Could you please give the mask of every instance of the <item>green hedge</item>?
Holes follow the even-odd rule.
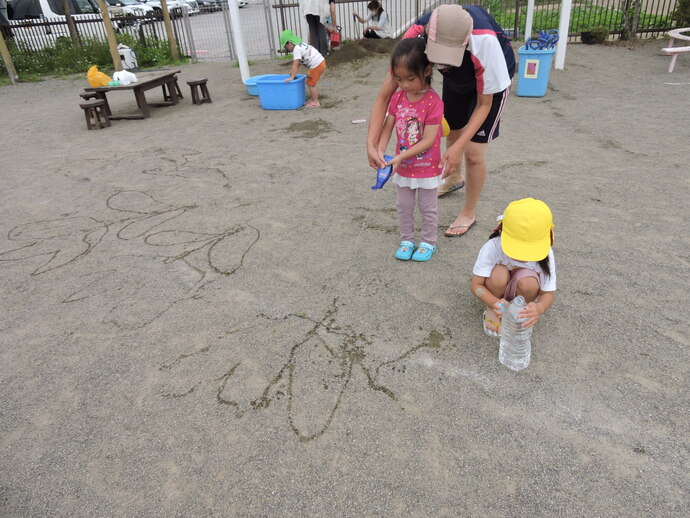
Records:
[[[82,38],[82,47],[75,47],[70,38],[62,37],[56,41],[55,46],[45,48],[39,51],[29,49],[21,45],[16,45],[11,39],[7,42],[18,76],[57,75],[86,72],[91,65],[98,65],[100,69],[107,71],[112,70],[112,59],[107,42],[92,38]],[[117,44],[123,43],[136,51],[139,67],[149,67],[169,64],[173,62],[167,41],[156,38],[147,38],[145,45],[139,40],[127,34],[116,35]],[[0,59],[0,77],[8,77],[7,71]]]
[[[614,33],[621,30],[623,26],[623,12],[617,9],[609,9],[593,4],[586,4],[582,6],[573,5],[571,12],[570,25],[570,33],[578,33],[593,26],[604,26]],[[533,20],[533,33],[543,29],[559,28],[560,11],[557,7],[552,10],[535,10]],[[638,29],[666,28],[673,26],[669,16],[659,15],[654,15],[642,12],[640,18]],[[515,11],[501,10],[493,10],[492,15],[504,29],[510,29],[514,27],[515,21]],[[521,8],[518,20],[518,28],[524,29],[526,21],[526,8]]]

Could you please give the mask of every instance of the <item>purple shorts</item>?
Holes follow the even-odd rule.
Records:
[[[537,281],[540,287],[541,287],[539,275],[535,271],[525,268],[520,268],[510,271],[510,279],[505,289],[503,298],[508,301],[512,301],[515,297],[516,288],[519,280],[528,277],[534,277]]]

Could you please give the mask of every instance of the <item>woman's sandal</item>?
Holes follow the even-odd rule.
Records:
[[[444,236],[448,238],[460,237],[466,234],[477,224],[476,218],[471,224],[465,225],[450,225],[448,229],[444,232]],[[453,233],[452,231],[457,229],[461,229],[463,228],[467,229],[463,232],[459,233]]]
[[[501,322],[496,322],[487,317],[487,312],[488,311],[484,310],[482,318],[482,323],[484,332],[489,336],[494,337],[500,337],[501,335],[500,328],[501,330]],[[488,328],[487,324],[491,325],[500,330],[499,331],[495,331]]]
[[[415,250],[415,243],[408,241],[402,241],[397,251],[396,250],[395,256],[397,259],[407,261],[411,259]]]
[[[448,190],[445,190],[441,191],[440,188],[437,195],[438,199],[446,196],[464,187],[465,185],[465,181],[462,181],[458,183],[451,186]]]

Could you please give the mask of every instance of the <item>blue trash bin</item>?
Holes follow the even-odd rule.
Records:
[[[547,90],[551,67],[556,48],[540,50],[526,49],[522,47],[518,49],[519,59],[519,69],[517,95],[531,97],[541,97],[545,95]]]

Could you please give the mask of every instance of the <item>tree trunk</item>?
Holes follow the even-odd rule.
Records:
[[[1,30],[0,32],[0,54],[7,70],[10,80],[15,85],[18,80],[18,76],[15,69],[11,56],[7,47]]]
[[[642,0],[621,0],[621,9],[623,16],[623,25],[621,35],[621,40],[637,39],[637,31],[641,9],[642,4]]]
[[[115,34],[107,5],[105,0],[98,0],[99,9],[100,9],[112,59],[113,59],[114,71],[123,71],[122,61],[118,52]]]
[[[75,47],[80,47],[81,43],[74,19],[72,17],[71,11],[69,5],[68,0],[61,0],[61,2],[66,20],[70,34],[71,39]]]
[[[177,45],[177,41],[175,37],[169,12],[167,4],[167,0],[160,0],[164,22],[164,25],[168,40],[172,58],[175,62],[179,60],[179,53]]]

